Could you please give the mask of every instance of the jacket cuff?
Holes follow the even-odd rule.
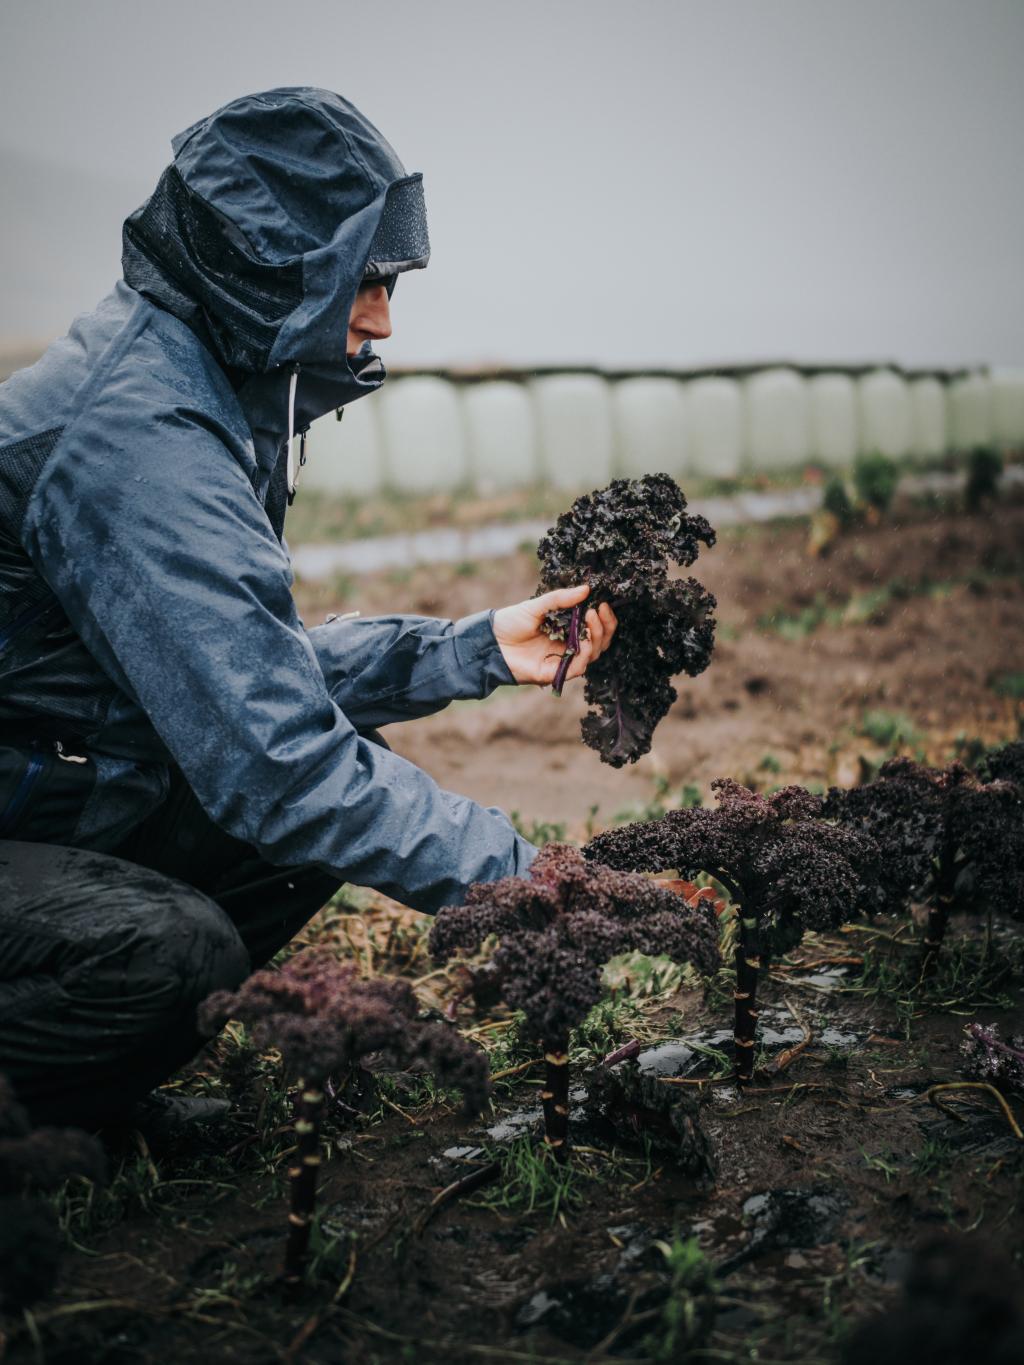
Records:
[[[479,677],[481,695],[487,695],[499,685],[515,685],[516,681],[504,659],[494,633],[493,622],[495,611],[490,609],[464,617],[454,623],[453,637],[456,654],[460,667],[467,673],[475,673]]]

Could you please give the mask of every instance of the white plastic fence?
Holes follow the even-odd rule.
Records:
[[[598,372],[508,373],[490,378],[461,375],[411,374],[390,378],[381,391],[350,406],[340,424],[332,414],[314,424],[308,438],[304,486],[360,497],[391,488],[422,494],[471,487],[486,495],[544,480],[567,489],[595,487],[612,477],[664,470],[675,475],[731,479],[745,472],[793,470],[814,462],[833,469],[849,465],[860,452],[878,450],[894,458],[935,455],[994,443],[1008,448],[1024,446],[1024,368],[908,375],[886,365],[866,371],[807,371],[777,364],[742,373],[606,375]]]

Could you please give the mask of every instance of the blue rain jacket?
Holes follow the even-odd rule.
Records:
[[[398,273],[425,265],[429,252],[420,176],[408,176],[387,141],[349,103],[328,92],[297,87],[236,100],[173,140],[175,156],[151,198],[124,224],[124,281],[33,366],[0,385],[0,837],[44,840],[111,852],[166,797],[170,764],[178,765],[212,820],[277,866],[315,864],[428,912],[462,900],[469,883],[525,872],[535,853],[501,813],[440,789],[428,775],[365,735],[376,726],[434,712],[454,698],[479,698],[512,679],[494,639],[491,612],[452,622],[406,616],[336,622],[306,631],[296,613],[283,527],[288,491],[289,400],[298,432],[315,418],[379,387],[384,369],[368,348],[346,360],[347,320],[360,282],[367,273],[393,286]]]

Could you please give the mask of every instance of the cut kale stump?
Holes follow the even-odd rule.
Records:
[[[583,605],[549,614],[545,628],[552,639],[565,642],[565,652],[552,687],[559,695],[572,662],[585,637],[585,611],[602,603],[610,604],[620,622],[613,643],[586,672],[585,698],[592,711],[582,721],[582,739],[613,767],[634,762],[650,750],[654,730],[678,696],[669,679],[679,674],[698,675],[709,665],[715,637],[715,598],[694,578],[670,579],[671,565],[690,566],[697,560],[701,545],[714,546],[715,532],[703,517],[687,514],[687,499],[668,474],[651,474],[638,479],[615,479],[607,488],[579,497],[537,545],[542,574],[538,593],[586,582],[592,590]]]

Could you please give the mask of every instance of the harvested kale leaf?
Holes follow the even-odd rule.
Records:
[[[560,693],[573,654],[578,652],[586,610],[607,601],[620,622],[612,646],[586,671],[585,699],[593,710],[582,722],[582,739],[613,767],[633,762],[650,750],[654,729],[677,697],[670,677],[682,672],[695,677],[709,665],[715,637],[715,598],[695,578],[669,580],[671,563],[689,567],[697,558],[701,544],[712,547],[716,533],[703,517],[686,514],[687,500],[674,480],[666,474],[651,474],[638,479],[616,479],[607,488],[579,497],[537,545],[541,570],[540,593],[586,581],[591,593],[581,606],[549,614],[545,629],[552,639],[567,641],[566,657],[553,686]]]

